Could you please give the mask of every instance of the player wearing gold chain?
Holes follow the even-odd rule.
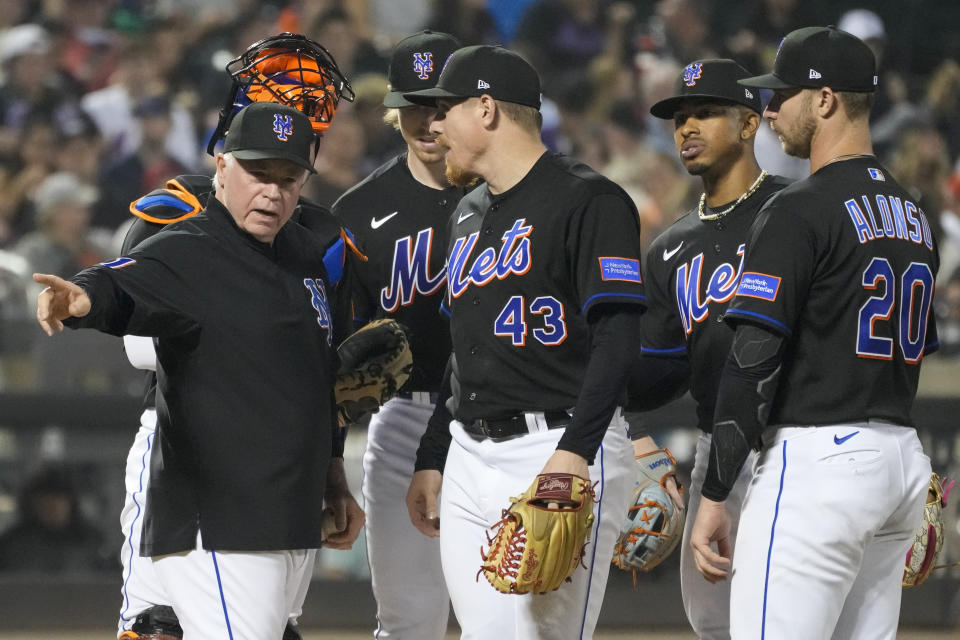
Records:
[[[698,574],[687,545],[691,526],[696,517],[710,448],[712,422],[721,368],[731,344],[733,332],[720,321],[740,279],[744,245],[751,225],[762,205],[788,182],[761,170],[754,156],[754,137],[761,122],[759,92],[739,87],[735,81],[750,74],[733,60],[704,60],[691,63],[679,75],[675,95],[652,106],[653,116],[674,121],[674,139],[681,161],[689,173],[702,179],[704,191],[697,208],[681,218],[654,241],[646,257],[648,308],[642,319],[642,354],[634,366],[629,385],[629,411],[646,411],[663,405],[689,389],[697,404],[697,423],[701,431],[690,483],[688,511],[681,554],[681,591],[688,618],[699,638],[729,638],[729,585],[709,585]],[[631,419],[631,434],[638,465],[669,459],[664,455],[649,455],[658,448],[638,419]],[[734,528],[749,474],[740,475],[727,504]],[[641,536],[638,544],[650,547],[633,553],[633,558],[663,557],[655,551],[662,542],[653,535]],[[684,504],[672,478],[664,479],[664,487],[678,507]],[[636,526],[629,513],[621,530]]]

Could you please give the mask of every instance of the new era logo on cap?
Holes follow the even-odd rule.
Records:
[[[778,49],[772,73],[740,80],[741,85],[779,90],[790,88],[815,88],[828,87],[835,91],[872,92],[876,86],[876,67],[874,55],[865,43],[850,33],[830,27],[806,27],[793,31],[782,40]]]
[[[490,84],[481,79],[479,81],[478,79],[477,87],[479,90],[488,89],[490,88]]]

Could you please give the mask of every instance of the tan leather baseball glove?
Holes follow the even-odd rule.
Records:
[[[581,562],[594,520],[593,510],[594,494],[592,484],[584,478],[566,473],[539,474],[523,495],[512,499],[511,506],[503,511],[503,518],[490,527],[496,532],[486,552],[481,549],[481,571],[493,587],[506,594],[545,593],[555,590],[571,577]],[[558,503],[560,507],[550,508],[549,503]]]
[[[927,498],[923,514],[923,520],[916,532],[913,544],[907,553],[902,585],[906,587],[918,586],[924,582],[936,567],[936,559],[942,548],[944,540],[942,510],[946,506],[947,496],[954,483],[942,481],[937,473],[933,473],[930,480]]]

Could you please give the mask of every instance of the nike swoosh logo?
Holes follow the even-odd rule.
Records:
[[[855,431],[843,437],[839,437],[836,435],[834,435],[834,442],[838,445],[842,444],[851,438],[859,433],[859,431]]]
[[[377,218],[371,218],[370,225],[372,229],[376,230],[384,224],[393,217],[399,213],[398,211],[394,211],[394,212],[378,220]]]
[[[464,214],[460,214],[458,217],[457,224],[461,223],[465,220],[474,215],[476,213],[471,211]]]
[[[663,253],[663,260],[666,261],[668,260],[680,250],[684,243],[681,240],[681,243],[677,245],[674,249],[670,250],[669,251],[665,249]]]

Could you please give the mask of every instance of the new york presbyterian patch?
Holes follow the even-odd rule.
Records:
[[[781,278],[775,276],[753,272],[743,272],[736,295],[741,296],[753,297],[773,302],[777,297],[780,284]]]
[[[109,262],[100,263],[100,265],[113,269],[118,269],[126,267],[135,263],[137,261],[128,257],[121,257]]]
[[[642,282],[639,259],[635,259],[616,257],[598,257],[601,271],[601,279],[605,281],[610,280],[616,280],[640,283]]]

